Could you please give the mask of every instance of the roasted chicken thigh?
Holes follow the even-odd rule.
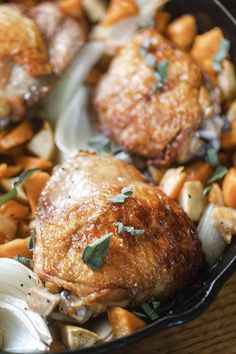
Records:
[[[45,2],[33,7],[18,4],[0,5],[0,116],[0,123],[8,119],[18,120],[26,113],[26,109],[32,106],[48,93],[55,78],[61,74],[83,43],[85,36],[84,28],[81,22],[74,19],[63,14],[58,4],[51,2]]]
[[[98,114],[101,125],[101,130],[116,143],[125,149],[133,153],[153,160],[157,163],[165,164],[173,161],[184,162],[196,154],[194,142],[195,133],[204,119],[211,112],[211,104],[208,92],[204,86],[203,79],[200,68],[188,53],[176,48],[166,39],[154,29],[149,29],[138,33],[131,42],[126,45],[116,56],[113,60],[107,74],[101,80],[96,90],[94,104]]]
[[[38,222],[37,239],[34,255],[34,271],[45,281],[51,282],[73,294],[73,301],[78,312],[78,307],[85,306],[89,313],[95,315],[106,310],[109,305],[135,305],[152,298],[164,299],[174,294],[193,281],[203,264],[203,255],[195,226],[177,204],[166,196],[156,187],[147,183],[139,171],[128,163],[109,157],[81,151],[77,156],[64,163],[56,169],[46,186],[39,201],[37,221]],[[83,261],[82,254],[86,246],[108,233],[112,234],[109,247],[101,268],[94,270]],[[120,204],[113,199],[126,186],[133,192]],[[118,223],[128,227],[132,226],[136,230],[144,230],[136,236],[125,230],[119,230]],[[70,309],[70,315],[74,312]]]

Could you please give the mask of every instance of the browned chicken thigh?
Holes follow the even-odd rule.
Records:
[[[156,187],[147,183],[139,171],[131,165],[120,160],[87,152],[80,152],[77,156],[59,166],[50,179],[40,198],[38,209],[38,226],[36,247],[34,253],[34,270],[43,280],[55,283],[59,286],[69,291],[76,296],[76,309],[81,306],[85,306],[89,313],[95,315],[106,310],[107,306],[114,305],[125,306],[129,304],[135,305],[152,298],[164,299],[174,294],[193,281],[203,264],[203,255],[195,227],[177,203],[167,197]],[[94,270],[82,260],[82,254],[87,245],[107,234],[111,233],[110,244],[101,268]],[[120,194],[124,187],[131,189],[131,194],[121,203],[115,202],[113,198]],[[138,236],[124,230],[119,230],[118,223],[142,231]]]
[[[191,157],[191,146],[196,131],[203,120],[210,110],[211,106],[209,95],[203,84],[203,80],[200,68],[194,61],[189,54],[173,47],[171,43],[154,29],[148,29],[137,34],[134,39],[119,52],[113,60],[108,72],[101,81],[96,90],[94,104],[99,116],[102,131],[116,143],[131,152],[156,161],[158,163],[168,163],[172,161],[184,162]]]
[[[34,7],[30,7],[22,5],[0,5],[0,119],[6,119],[19,120],[25,113],[27,108],[32,106],[48,93],[55,78],[61,74],[84,42],[85,34],[84,28],[81,22],[64,15],[57,3],[49,2],[44,2]]]

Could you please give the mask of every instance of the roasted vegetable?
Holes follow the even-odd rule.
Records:
[[[112,327],[112,331],[115,338],[118,338],[129,335],[138,330],[146,326],[146,323],[138,317],[132,313],[127,310],[120,307],[112,307],[108,309],[108,317]]]
[[[204,208],[205,204],[205,199],[203,195],[203,186],[201,182],[199,181],[189,181],[185,182],[180,194],[179,198],[179,202],[184,211],[186,212],[190,219],[194,221],[198,221],[199,220]]]

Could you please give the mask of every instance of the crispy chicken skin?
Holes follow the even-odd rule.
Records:
[[[131,152],[164,163],[183,160],[184,148],[192,139],[195,132],[204,118],[204,110],[199,96],[203,81],[202,75],[199,67],[194,61],[189,54],[173,47],[173,45],[154,29],[150,29],[138,33],[132,41],[119,52],[113,60],[108,72],[100,82],[96,90],[94,104],[99,116],[102,131],[116,143]],[[159,65],[164,60],[169,62],[166,80],[163,86],[154,93],[153,88],[158,79],[154,74],[154,69],[148,62],[148,56],[141,53],[141,46],[150,40],[151,44],[148,53],[154,55]],[[207,106],[211,104],[209,99]]]
[[[58,4],[51,2],[44,2],[34,7],[30,7],[22,5],[0,5],[0,119],[9,119],[18,120],[26,113],[26,109],[36,103],[49,92],[50,88],[56,77],[60,75],[69,63],[84,41],[85,33],[83,26],[80,22],[64,15],[61,11]]]
[[[104,311],[108,305],[134,305],[149,299],[154,296],[160,299],[170,296],[179,291],[194,280],[203,263],[203,255],[195,227],[178,205],[166,196],[156,187],[147,183],[139,171],[130,164],[110,157],[98,156],[90,152],[81,151],[77,156],[64,163],[56,169],[46,186],[41,196],[38,207],[38,226],[36,247],[34,253],[34,271],[44,280],[50,281],[71,292],[81,299],[83,303],[95,312]],[[102,267],[95,272],[81,260],[82,251],[88,244],[109,232],[112,232],[110,245]],[[117,228],[116,222],[121,222],[126,226],[133,226],[137,229],[144,229],[146,233],[135,237],[126,232],[119,234]],[[134,193],[121,204],[113,203],[108,200],[120,193],[122,188],[129,186]]]

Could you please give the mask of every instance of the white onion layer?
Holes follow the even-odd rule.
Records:
[[[57,121],[59,116],[61,112],[65,110],[73,96],[76,94],[78,89],[84,80],[91,69],[96,63],[100,58],[103,52],[104,48],[102,42],[96,42],[92,41],[83,46],[74,59],[72,63],[65,72],[62,77],[57,83],[53,89],[51,93],[45,101],[41,114],[53,123]]]
[[[206,208],[202,216],[198,226],[198,234],[200,239],[202,243],[202,249],[206,257],[207,262],[210,266],[214,264],[222,253],[226,245],[225,241],[216,228],[212,225],[211,221],[211,217],[212,213],[215,208],[214,204],[210,203]]]
[[[56,127],[55,136],[55,142],[57,146],[60,150],[65,156],[63,158],[74,155],[78,149],[88,149],[88,142],[94,134],[94,129],[92,124],[88,116],[86,107],[88,99],[88,90],[83,86],[81,86],[70,102],[66,108],[59,117],[58,123]]]
[[[26,297],[30,287],[42,284],[36,274],[20,263],[11,259],[2,258],[0,262],[0,326],[4,333],[4,350],[15,352],[44,351],[48,349],[48,347],[52,341],[52,338],[46,322],[42,317],[28,308],[26,300]]]

